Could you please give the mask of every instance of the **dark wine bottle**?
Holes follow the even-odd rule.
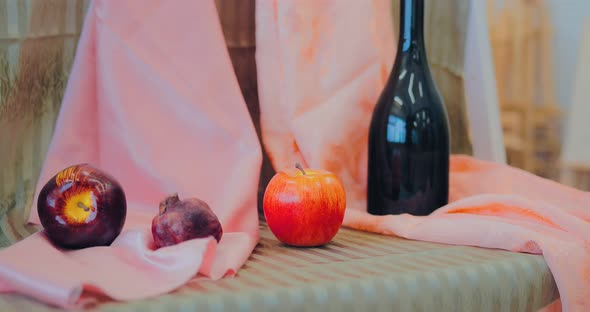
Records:
[[[431,74],[426,52],[423,32],[424,0],[400,0],[400,28],[396,59],[391,73],[374,109],[369,131],[367,202],[367,212],[377,215],[398,214],[427,215],[448,203],[450,142],[450,133],[446,109]]]

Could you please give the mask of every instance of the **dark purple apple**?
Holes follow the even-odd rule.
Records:
[[[212,236],[219,242],[221,239],[223,231],[220,222],[215,214],[210,208],[206,202],[197,198],[188,198],[181,201],[176,193],[167,197],[160,203],[159,210],[159,214],[152,219],[152,234],[156,248],[167,246],[174,245],[187,240]]]
[[[47,236],[54,244],[62,248],[77,249],[95,246],[109,246],[120,233],[124,225],[127,211],[125,194],[120,184],[110,175],[88,164],[78,164],[63,169],[48,181],[41,190],[37,202],[37,207],[40,220]]]

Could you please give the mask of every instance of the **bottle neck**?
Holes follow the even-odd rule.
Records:
[[[424,11],[424,0],[400,0],[400,25],[398,49],[398,54],[406,54],[414,52],[420,52],[420,54],[425,53],[423,29]]]

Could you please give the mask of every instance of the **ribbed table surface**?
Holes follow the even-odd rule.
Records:
[[[363,232],[343,228],[329,245],[317,248],[297,248],[285,246],[276,240],[264,222],[261,222],[261,242],[236,277],[215,281],[196,279],[174,292],[154,298],[124,303],[105,301],[90,309],[101,311],[386,311],[533,311],[548,304],[559,296],[552,276],[542,256],[463,246],[454,246],[415,241]],[[13,294],[0,296],[0,311],[51,311],[56,310],[41,303]]]

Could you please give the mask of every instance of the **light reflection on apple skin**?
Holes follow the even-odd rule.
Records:
[[[90,208],[91,210],[86,219],[85,218],[85,223],[87,223],[91,222],[96,219],[97,215],[97,208],[95,207],[98,207],[97,198],[97,194],[96,196],[95,192],[91,191],[90,194],[92,205]]]
[[[278,195],[278,200],[283,203],[288,204],[295,204],[299,202],[300,202],[301,199],[299,195],[298,194],[288,193],[282,193]]]
[[[304,169],[311,174],[290,170],[279,171],[269,182],[266,188],[263,200],[263,207],[265,218],[270,230],[278,240],[288,245],[299,247],[316,247],[329,243],[337,233],[342,223],[346,206],[346,196],[344,188],[339,178],[329,171]]]
[[[69,248],[80,248],[92,246],[102,246],[109,245],[120,233],[124,225],[126,217],[126,198],[122,187],[113,177],[92,166],[85,164],[79,164],[64,169],[51,178],[40,191],[37,204],[37,210],[43,227],[48,237],[60,247]]]
[[[69,181],[67,182],[62,185],[61,186],[59,192],[62,193],[66,192],[67,190],[71,188],[74,184],[72,181]]]
[[[64,220],[60,215],[56,215],[55,220],[62,225],[66,225],[67,224]]]

